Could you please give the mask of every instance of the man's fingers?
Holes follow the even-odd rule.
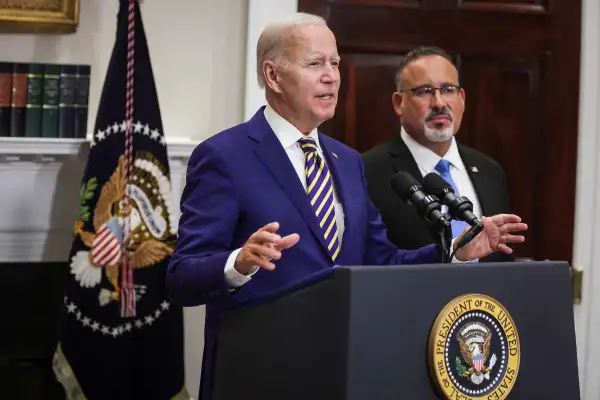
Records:
[[[275,264],[263,258],[259,257],[255,255],[251,255],[251,259],[252,263],[260,268],[262,268],[268,270],[274,270],[275,268]]]
[[[508,254],[510,254],[514,251],[512,249],[505,244],[499,244],[497,248],[498,251]]]
[[[244,246],[244,252],[243,261],[244,265],[248,265],[257,266],[264,269],[273,270],[276,266],[272,261],[281,259],[281,250],[289,248],[296,244],[299,240],[299,235],[294,233],[283,238],[275,232],[279,229],[279,222],[273,222],[266,225],[261,228],[251,236]]]
[[[277,260],[281,258],[281,252],[273,246],[269,244],[260,245],[254,244],[249,244],[248,249],[252,255],[260,257],[266,259],[270,260],[274,259]]]
[[[280,250],[287,249],[293,246],[298,242],[300,238],[299,235],[294,233],[286,236],[282,238],[281,239],[275,246],[275,248]]]
[[[274,270],[275,266],[270,260],[262,256],[257,253],[255,248],[249,245],[239,254],[242,256],[240,261],[246,266],[257,267],[269,270]]]
[[[505,233],[512,232],[525,231],[528,229],[528,225],[524,223],[508,223],[499,227],[502,232]]]
[[[513,223],[517,223],[521,222],[521,217],[518,216],[514,214],[499,214],[491,217],[495,222],[499,222],[501,224]]]
[[[525,237],[521,235],[513,235],[507,234],[509,235],[502,235],[501,240],[502,243],[521,243],[525,241]]]
[[[259,229],[259,231],[257,232],[264,231],[274,233],[279,229],[279,223],[277,222],[272,222],[268,224]]]
[[[263,230],[259,230],[254,234],[252,236],[250,242],[256,244],[275,243],[279,242],[281,240],[281,236],[280,235]]]

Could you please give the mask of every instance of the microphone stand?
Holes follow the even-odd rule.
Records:
[[[451,263],[451,259],[452,249],[451,247],[452,243],[452,233],[450,221],[447,217],[447,214],[444,214],[443,224],[440,224],[438,232],[439,240],[439,244],[442,250],[442,263]]]

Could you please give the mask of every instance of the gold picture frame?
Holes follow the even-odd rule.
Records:
[[[76,32],[79,20],[79,0],[0,0],[0,33],[49,33],[64,34]]]

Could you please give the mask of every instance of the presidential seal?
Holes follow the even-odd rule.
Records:
[[[449,302],[439,314],[434,324],[430,335],[428,360],[433,381],[443,395],[448,399],[481,400],[504,400],[512,389],[518,374],[520,359],[520,341],[514,321],[506,309],[493,298],[480,294],[467,294],[456,298]]]

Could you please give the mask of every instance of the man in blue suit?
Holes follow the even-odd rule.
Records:
[[[186,186],[182,194],[178,241],[166,277],[167,289],[173,301],[184,306],[206,305],[205,347],[200,399],[211,399],[216,338],[220,314],[240,303],[257,298],[318,271],[336,265],[390,265],[440,262],[435,244],[412,251],[401,250],[389,243],[379,213],[369,200],[361,157],[358,152],[317,131],[317,127],[334,115],[340,82],[339,57],[334,36],[321,17],[298,13],[269,25],[259,38],[257,50],[258,79],[266,94],[267,106],[260,108],[249,121],[226,130],[206,140],[195,149],[189,161]],[[523,242],[523,236],[510,234],[528,229],[516,215],[498,215],[483,219],[484,229],[472,242],[455,253],[458,261],[466,261],[485,256],[495,251],[512,252],[506,243]]]

